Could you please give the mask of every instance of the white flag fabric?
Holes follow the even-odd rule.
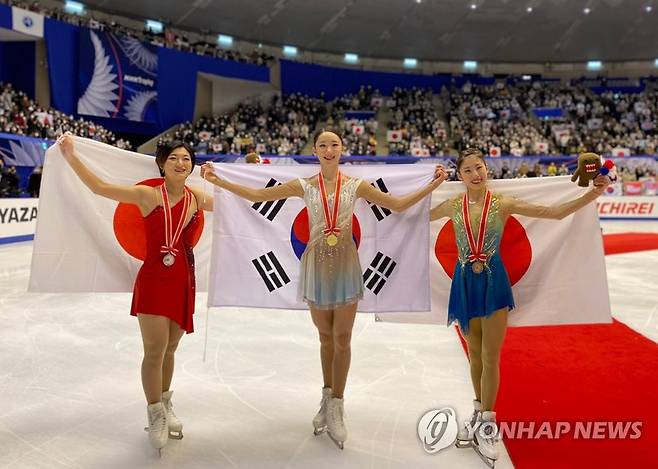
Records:
[[[209,306],[242,306],[293,309],[307,308],[297,295],[300,259],[308,237],[308,224],[304,222],[305,204],[301,198],[291,198],[280,201],[254,204],[218,188],[215,193],[215,218],[214,222],[211,275],[208,299]],[[429,241],[428,211],[430,200],[429,196],[403,213],[396,213],[368,203],[362,199],[357,201],[354,212],[353,238],[357,240],[358,251],[364,278],[364,298],[359,305],[359,310],[365,312],[388,311],[402,312],[415,311],[429,311],[430,306],[427,246]],[[345,166],[340,169],[349,176],[363,179],[385,191],[395,195],[406,195],[431,181],[434,165],[388,165],[384,166]],[[309,177],[319,172],[319,165],[267,166],[232,164],[216,164],[217,173],[231,181],[253,187],[267,187],[296,178]]]
[[[46,153],[39,203],[39,209],[33,251],[29,290],[39,292],[132,292],[135,277],[142,262],[128,254],[116,238],[120,233],[114,228],[114,218],[118,203],[94,194],[83,184],[64,159],[58,145],[52,145]],[[89,139],[74,137],[76,150],[84,164],[99,177],[107,182],[128,185],[133,185],[140,181],[160,177],[154,157],[127,151]],[[194,250],[196,263],[197,291],[206,291],[210,250],[210,226],[212,222],[211,214],[206,211],[204,232]],[[203,188],[211,195],[210,184],[201,180],[197,167],[187,181],[188,186]]]
[[[514,326],[549,325],[612,322],[602,239],[596,205],[592,203],[574,214],[562,220],[536,219],[514,215],[506,226],[501,246],[501,256],[510,277],[516,306],[509,316],[509,325]],[[385,321],[397,321],[446,324],[451,279],[449,272],[456,259],[456,252],[452,256],[447,248],[454,237],[454,231],[446,218],[432,223],[430,230],[430,273],[432,293],[432,314],[414,313],[406,316],[385,314],[378,317]],[[580,196],[587,190],[571,182],[568,176],[489,181],[492,192],[513,196],[527,202],[549,206],[558,205]],[[432,206],[464,192],[465,186],[459,182],[443,183],[433,194]]]
[[[38,37],[44,37],[44,16],[41,14],[20,8],[14,6],[12,9],[12,29],[18,32]]]

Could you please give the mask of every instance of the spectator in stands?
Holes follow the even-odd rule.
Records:
[[[43,167],[41,165],[36,167],[31,174],[28,181],[27,191],[34,199],[39,197],[42,174]]]
[[[9,166],[5,172],[2,177],[2,185],[4,189],[5,195],[9,197],[18,197],[20,194],[19,182],[20,183],[18,174],[15,166]]]

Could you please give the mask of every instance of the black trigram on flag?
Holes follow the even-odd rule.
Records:
[[[251,207],[270,221],[273,221],[276,216],[279,212],[287,200],[288,199],[281,199],[276,201],[260,202],[254,203]],[[271,178],[266,185],[266,188],[272,187],[276,185],[282,184],[272,178]]]
[[[365,271],[363,276],[364,286],[376,295],[381,291],[397,264],[393,259],[378,251],[370,265]]]
[[[278,260],[272,251],[267,253],[256,258],[251,261],[260,275],[266,286],[269,292],[271,292],[287,284],[291,281]]]
[[[378,221],[381,221],[392,213],[389,209],[377,206],[378,205],[373,204],[369,201],[367,201],[370,207]],[[375,181],[375,183],[371,183],[372,186],[380,189],[383,193],[388,193],[388,190],[382,178],[380,178]]]

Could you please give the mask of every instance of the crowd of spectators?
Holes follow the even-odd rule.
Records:
[[[392,113],[392,119],[387,123],[388,130],[393,132],[394,138],[388,140],[388,149],[389,155],[411,155],[415,152],[424,156],[439,156],[448,154],[448,135],[445,122],[441,117],[434,101],[434,96],[431,89],[421,89],[417,88],[403,89],[398,87],[394,89],[391,97],[388,101],[389,107]]]
[[[319,120],[326,118],[326,105],[324,101],[299,94],[292,94],[283,98],[274,96],[268,106],[264,106],[259,102],[241,104],[232,112],[201,118],[193,123],[185,123],[172,132],[160,138],[159,143],[172,140],[182,140],[192,145],[199,154],[243,154],[255,151],[259,153],[281,155],[300,154],[310,138]]]
[[[450,135],[453,145],[458,151],[468,147],[478,147],[489,153],[491,148],[499,148],[502,155],[575,154],[584,151],[594,151],[601,154],[655,154],[658,147],[658,93],[650,88],[638,93],[607,91],[599,95],[583,83],[529,82],[518,81],[514,83],[498,82],[494,85],[478,86],[468,83],[460,88],[451,88],[446,101],[446,108],[450,123]],[[547,109],[555,111],[551,117],[537,116],[536,109]]]
[[[55,140],[59,132],[69,131],[76,135],[108,143],[126,149],[130,149],[132,145],[128,141],[117,137],[111,132],[99,125],[81,118],[76,119],[73,117],[51,108],[44,108],[31,99],[22,91],[17,90],[10,84],[0,83],[0,132],[32,137]]]

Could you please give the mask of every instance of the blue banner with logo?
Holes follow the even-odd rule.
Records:
[[[157,86],[158,64],[157,46],[143,43],[135,38],[80,27],[79,54],[79,93],[77,105],[77,114],[84,115],[123,119],[131,121],[153,123],[158,122],[157,99]]]

